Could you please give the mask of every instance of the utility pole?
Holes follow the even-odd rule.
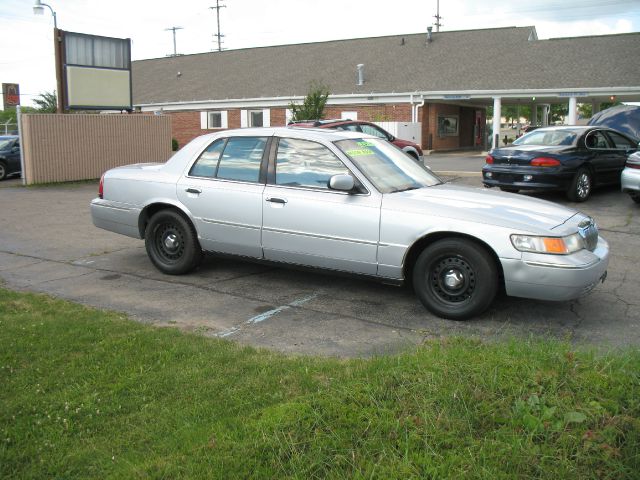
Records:
[[[439,32],[442,25],[440,22],[442,18],[440,15],[439,2],[439,0],[437,0],[437,14],[433,17],[437,20],[436,21],[434,24],[434,25],[436,28],[436,32]]]
[[[221,39],[225,36],[221,34],[220,27],[220,9],[227,7],[224,5],[220,5],[220,0],[216,0],[216,6],[208,7],[213,10],[215,9],[216,11],[217,23],[217,33],[213,35],[215,36],[213,37],[217,37],[218,51],[222,51],[222,47],[221,46],[222,41]]]
[[[174,50],[173,55],[169,54],[168,56],[177,56],[176,39],[176,31],[182,29],[183,29],[183,27],[179,27],[173,26],[174,27],[166,28],[165,31],[172,31],[173,33],[173,44]]]

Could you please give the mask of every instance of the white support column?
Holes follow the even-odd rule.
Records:
[[[492,137],[491,142],[492,148],[498,148],[499,146],[500,131],[501,123],[501,97],[494,97],[493,114],[493,118]]]
[[[569,98],[569,102],[568,123],[570,125],[576,125],[577,121],[577,98],[573,96]]]
[[[600,111],[600,102],[595,100],[593,100],[592,103],[592,116]]]
[[[537,124],[538,118],[537,120],[538,115],[537,114],[538,108],[537,104],[533,103],[535,104],[531,104],[531,125],[536,126]]]
[[[542,107],[542,121],[541,126],[545,127],[549,125],[549,117],[550,105],[548,104],[543,104]]]

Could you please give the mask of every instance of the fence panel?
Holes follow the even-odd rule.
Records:
[[[99,178],[103,172],[111,168],[134,163],[165,162],[171,155],[171,116],[156,115],[22,114],[22,152],[24,159],[26,184],[34,184],[82,180]]]

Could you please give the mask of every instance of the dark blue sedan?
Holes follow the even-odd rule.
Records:
[[[19,141],[19,137],[11,135],[9,136],[0,136],[0,180],[4,180],[8,176],[12,174],[21,172],[21,162]]]
[[[633,139],[623,134],[607,128],[587,126],[557,126],[537,129],[519,138],[511,146],[490,150],[483,171],[483,184],[488,187],[497,187],[508,192],[517,192],[521,190],[564,190],[569,200],[579,202],[586,201],[595,186],[620,183],[620,177],[628,155],[636,151],[639,146]]]

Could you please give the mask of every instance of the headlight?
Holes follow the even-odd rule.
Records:
[[[522,252],[527,252],[553,254],[570,254],[585,248],[582,237],[577,233],[564,237],[549,237],[533,236],[514,234],[510,236],[513,247]]]

